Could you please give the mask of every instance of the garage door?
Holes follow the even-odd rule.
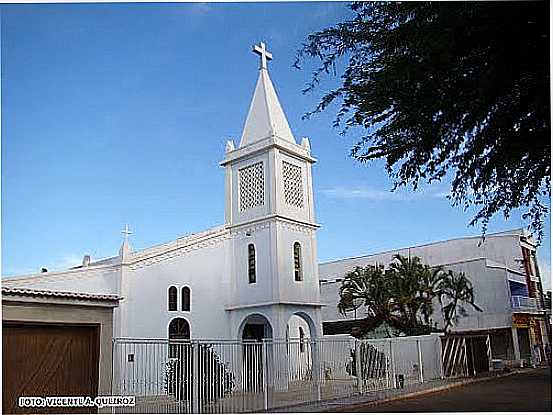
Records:
[[[96,396],[98,388],[99,327],[94,325],[69,326],[65,325],[43,325],[8,322],[3,322],[3,368],[2,372],[3,396],[2,402],[3,413],[28,413],[30,408],[18,408],[17,401],[18,396]],[[78,413],[85,412],[87,408],[32,408],[32,412],[49,413],[69,412]]]

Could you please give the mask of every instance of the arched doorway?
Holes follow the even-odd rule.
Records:
[[[239,332],[240,339],[246,341],[255,341],[260,342],[264,339],[268,339],[272,338],[272,327],[270,323],[266,317],[260,314],[251,314],[244,319],[241,325],[241,328]]]
[[[313,336],[309,316],[298,313],[293,313],[287,321],[286,333],[288,364],[289,382],[310,380],[312,375],[313,359],[313,355],[314,351],[312,342],[310,341]]]
[[[262,340],[272,338],[272,326],[266,317],[260,314],[251,314],[244,319],[240,327],[239,334],[242,341],[243,380],[243,384],[246,391],[255,392],[261,392],[263,387],[264,365]]]
[[[189,324],[186,319],[179,317],[172,319],[169,325],[168,332],[168,336],[169,340],[190,340],[190,328]]]
[[[167,392],[175,397],[178,401],[189,399],[190,395],[191,384],[187,370],[193,360],[192,350],[190,342],[190,326],[187,320],[180,317],[172,319],[168,327],[168,355],[169,359],[165,375],[167,386]]]

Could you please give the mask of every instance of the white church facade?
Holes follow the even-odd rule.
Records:
[[[221,165],[225,168],[226,188],[225,223],[221,226],[156,246],[137,251],[130,249],[128,228],[118,256],[94,262],[86,255],[82,265],[68,270],[3,279],[3,286],[57,291],[115,295],[121,298],[114,315],[114,337],[151,338],[240,339],[322,337],[321,309],[318,272],[316,234],[317,228],[314,212],[311,166],[315,161],[311,154],[309,141],[304,137],[299,145],[291,131],[269,75],[267,63],[272,57],[261,42],[254,50],[260,57],[259,75],[240,142],[237,146],[229,140]]]

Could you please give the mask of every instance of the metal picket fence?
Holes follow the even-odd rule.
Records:
[[[443,377],[442,344],[438,335],[376,340],[330,339],[313,339],[265,340],[261,342],[210,340],[183,340],[118,338],[113,341],[113,361],[112,394],[117,395],[132,395],[136,397],[136,407],[114,408],[115,413],[232,413],[258,411],[301,403],[343,397],[385,389],[401,388],[407,385]]]

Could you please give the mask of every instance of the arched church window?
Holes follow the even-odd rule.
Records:
[[[305,346],[304,342],[305,340],[305,335],[304,331],[302,327],[299,327],[299,339],[300,351],[302,354],[305,350]]]
[[[190,300],[191,292],[189,287],[183,287],[182,290],[182,294],[181,303],[182,311],[190,311]]]
[[[254,244],[249,244],[248,247],[248,275],[249,283],[255,283],[256,281],[256,257],[255,248]]]
[[[178,294],[177,289],[175,286],[171,286],[168,290],[168,310],[171,311],[177,311],[177,296]]]
[[[301,246],[299,242],[295,242],[294,245],[293,249],[294,257],[294,277],[295,281],[302,281],[303,279],[302,263]]]

